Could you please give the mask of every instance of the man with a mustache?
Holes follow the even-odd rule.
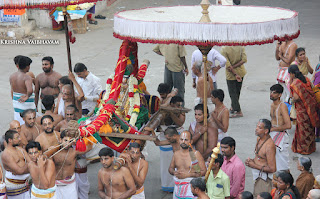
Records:
[[[193,178],[198,177],[204,176],[206,171],[206,167],[202,155],[197,151],[191,148],[192,135],[189,131],[185,131],[181,133],[179,141],[181,149],[175,152],[172,159],[169,169],[169,173],[174,176],[175,185],[173,198],[195,198],[191,191],[191,186],[190,182]],[[186,191],[180,191],[184,189]]]

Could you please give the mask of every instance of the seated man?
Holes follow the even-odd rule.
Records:
[[[55,127],[55,131],[61,132],[66,129],[67,129],[68,125],[68,122],[72,120],[78,121],[77,120],[78,118],[76,116],[77,113],[79,112],[76,106],[72,104],[66,107],[65,115],[65,119],[59,122]]]
[[[212,169],[210,172],[207,182],[207,192],[209,197],[212,198],[221,198],[230,199],[230,181],[228,176],[220,169],[224,161],[223,158],[224,157],[220,154],[219,153],[217,159],[215,159]],[[208,160],[210,163],[211,159],[211,155]]]
[[[50,159],[45,159],[43,155],[42,154],[40,143],[32,141],[27,144],[26,149],[28,153],[31,160],[28,164],[28,168],[33,182],[31,189],[31,199],[44,198],[52,199],[56,199],[57,198],[55,192],[56,188],[55,181],[55,177],[56,175],[54,162]]]
[[[195,100],[195,105],[203,103],[204,95],[204,79],[202,65],[202,61],[195,62],[192,68],[193,73],[197,78],[196,89],[197,93],[197,97]],[[214,90],[213,83],[213,82],[210,76],[208,76],[207,98],[208,98],[210,97],[210,93]]]
[[[58,114],[53,113],[54,111],[55,106],[54,103],[54,99],[55,99],[53,95],[45,95],[41,100],[43,107],[44,105],[45,111],[43,115],[51,115],[53,117],[54,121],[53,125],[56,126],[62,119],[63,121],[63,116],[62,116]],[[39,126],[42,116],[36,118],[36,122]]]
[[[120,169],[116,170],[113,169],[114,164],[114,152],[110,148],[104,147],[106,148],[101,149],[99,153],[101,163],[103,167],[99,170],[98,175],[98,185],[99,197],[102,199],[108,198],[113,199],[126,199],[132,197],[136,192],[136,188],[134,180],[129,170],[125,167],[120,167]]]
[[[195,121],[190,124],[189,131],[191,132],[193,139],[192,138],[192,143],[195,147],[195,149],[199,151],[202,155],[205,160],[207,159],[213,148],[217,145],[218,133],[217,128],[210,122],[208,122],[208,124],[207,129],[204,125],[204,105],[203,104],[199,104],[194,107],[195,112]],[[207,145],[207,149],[205,152],[203,147],[204,145],[204,140],[203,135],[206,131],[208,135]]]
[[[195,198],[191,191],[190,181],[195,177],[201,177],[205,175],[206,169],[205,163],[203,158],[199,152],[194,150],[190,148],[191,146],[192,135],[189,131],[185,131],[181,133],[179,142],[181,149],[175,152],[172,159],[169,169],[169,173],[174,176],[175,185],[174,192],[174,198]]]

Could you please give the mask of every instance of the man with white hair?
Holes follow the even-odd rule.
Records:
[[[314,189],[310,190],[308,194],[307,199],[320,199],[320,189]]]

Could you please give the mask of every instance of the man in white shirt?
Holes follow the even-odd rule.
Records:
[[[77,63],[74,68],[74,71],[77,75],[76,80],[81,87],[84,93],[84,100],[82,103],[82,115],[86,115],[94,110],[95,107],[98,99],[99,99],[99,94],[101,93],[102,89],[100,78],[97,77],[87,70],[87,67],[82,63]]]
[[[206,59],[212,63],[211,68],[211,69],[208,73],[212,79],[213,83],[214,89],[217,89],[216,76],[216,74],[220,68],[225,67],[226,62],[226,58],[223,56],[216,50],[212,48],[209,52]],[[193,52],[191,62],[191,67],[193,67],[194,63],[197,63],[197,61],[201,61],[203,60],[203,56],[200,50],[198,49]],[[192,72],[193,84],[193,88],[197,88],[196,87],[197,78],[196,75]],[[218,60],[220,64],[221,65],[215,66],[215,60]]]

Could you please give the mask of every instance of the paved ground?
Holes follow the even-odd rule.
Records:
[[[247,47],[248,62],[246,66],[248,73],[244,80],[241,101],[244,118],[230,119],[229,134],[237,140],[237,154],[243,161],[248,157],[253,157],[256,138],[254,132],[257,121],[261,118],[269,118],[269,109],[271,101],[269,99],[269,87],[275,83],[277,63],[274,57],[275,44],[260,46]],[[112,37],[113,22],[112,17],[115,12],[126,9],[131,9],[152,6],[181,5],[191,5],[200,2],[192,0],[141,0],[137,1],[119,0],[102,14],[107,16],[107,20],[99,20],[98,26],[89,25],[90,31],[82,35],[76,35],[77,42],[71,45],[71,52],[73,65],[78,62],[83,62],[88,66],[89,70],[101,78],[103,83],[113,70],[115,66],[121,41]],[[19,54],[30,56],[33,60],[31,70],[36,74],[41,73],[41,58],[48,55],[53,57],[55,61],[55,70],[65,75],[67,74],[67,58],[63,32],[55,32],[45,29],[35,30],[36,38],[47,38],[60,40],[60,45],[51,46],[47,45],[12,45],[0,46],[0,55],[2,74],[0,78],[0,93],[1,97],[0,109],[2,113],[0,117],[0,128],[3,135],[13,115],[10,94],[10,86],[8,82],[8,76],[16,70],[13,64],[13,57]],[[299,11],[301,35],[295,42],[300,46],[305,47],[313,67],[317,64],[320,51],[319,43],[320,15],[317,9],[320,5],[318,0],[301,1],[297,0],[246,0],[242,4],[281,7]],[[159,149],[152,143],[148,143],[147,149],[150,168],[145,185],[147,198],[172,198],[170,194],[163,193],[160,189],[159,154]],[[158,83],[163,81],[164,59],[152,52],[153,45],[145,44],[139,44],[139,60],[150,59],[151,63],[145,82],[150,92],[155,94]],[[97,171],[100,167],[99,163],[89,166],[89,178],[91,183],[90,198],[98,198],[97,191]],[[191,77],[188,76],[186,82],[186,107],[192,108],[195,91],[191,85]],[[230,106],[225,77],[223,68],[218,75],[218,86],[226,92],[225,104]],[[317,144],[317,151],[309,156],[313,161],[315,175],[320,174],[319,163],[319,144]],[[246,190],[253,191],[253,184],[251,170],[246,167]],[[296,163],[291,159],[291,170],[295,178],[299,175],[296,167]],[[187,46],[187,58],[189,66],[194,46]],[[193,111],[187,115],[185,126],[186,129],[193,119]],[[294,129],[289,132],[292,140]],[[293,157],[294,153],[289,155]]]

